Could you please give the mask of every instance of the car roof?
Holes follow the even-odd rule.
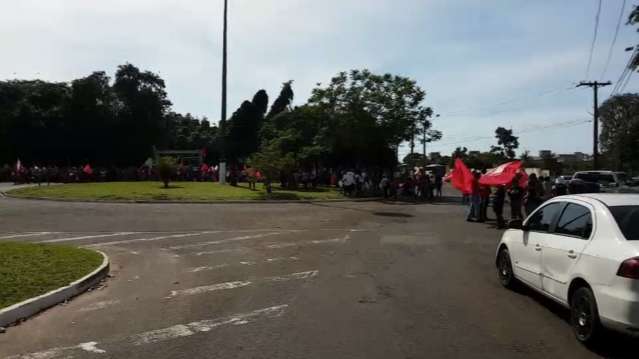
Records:
[[[609,171],[605,170],[593,170],[589,171],[579,171],[574,174],[608,174],[619,173],[617,172]]]
[[[556,197],[558,200],[565,199],[571,199],[585,201],[591,203],[594,201],[597,201],[607,206],[616,206],[639,205],[639,194],[627,194],[605,193],[592,193],[588,194],[581,194]]]

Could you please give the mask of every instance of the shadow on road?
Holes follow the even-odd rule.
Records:
[[[639,357],[638,349],[639,340],[623,334],[607,331],[604,336],[603,340],[598,345],[586,348],[596,354],[605,358],[616,359],[627,359]],[[533,290],[525,286],[520,286],[514,291],[518,294],[529,297],[556,315],[568,324],[568,328],[571,328],[570,323],[570,311],[566,308],[556,302]]]

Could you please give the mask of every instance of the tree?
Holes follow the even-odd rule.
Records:
[[[404,157],[403,162],[408,168],[421,167],[425,166],[428,162],[426,158],[420,153],[411,153],[413,154],[409,154]]]
[[[463,159],[467,156],[468,152],[468,149],[465,147],[457,147],[454,151],[451,156],[453,160],[453,161],[458,158]]]
[[[269,112],[266,118],[270,119],[283,112],[289,110],[294,97],[294,93],[292,89],[292,80],[287,82],[283,83],[281,91],[279,95],[273,103]]]
[[[176,162],[174,158],[170,157],[162,157],[159,161],[157,168],[159,176],[164,185],[164,188],[169,188],[169,184],[171,179],[176,173]]]
[[[599,112],[602,129],[600,139],[602,149],[606,156],[612,160],[612,165],[619,170],[629,171],[639,169],[639,94],[625,94],[623,95],[617,95],[607,100],[600,108]]]
[[[411,79],[390,74],[380,75],[374,74],[367,70],[353,70],[348,73],[342,72],[335,76],[327,86],[315,88],[309,100],[309,105],[318,106],[330,116],[359,112],[364,113],[374,122],[375,126],[384,132],[388,144],[397,148],[401,142],[410,140],[415,133],[420,121],[424,119],[426,108],[421,105],[425,97],[425,92]]]
[[[495,131],[495,136],[498,140],[498,146],[491,146],[491,153],[497,154],[501,156],[505,159],[514,159],[516,155],[515,151],[519,146],[518,137],[513,135],[513,130],[508,130],[502,127],[498,127]]]
[[[260,148],[260,131],[264,121],[264,117],[268,106],[268,96],[265,90],[261,90],[256,93],[251,101],[244,101],[241,105],[239,109],[235,111],[229,120],[225,122],[221,128],[224,139],[224,151],[228,160],[235,161],[243,161]]]

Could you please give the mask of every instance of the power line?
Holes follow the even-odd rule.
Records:
[[[618,35],[622,21],[624,12],[625,12],[626,0],[623,0],[620,13],[618,19],[613,39],[610,47],[609,50],[606,62],[601,77],[602,81],[605,76],[610,63]]]
[[[635,48],[630,57],[620,76],[612,90],[609,97],[616,95],[621,89],[623,86],[625,89],[624,82],[625,84],[632,72],[632,65],[634,62],[636,57],[639,52],[639,48]]]
[[[517,131],[513,131],[514,134],[518,135],[550,129],[557,128],[567,128],[572,127],[583,124],[592,122],[592,120],[573,120],[571,121],[566,121],[553,124],[543,125],[539,126],[534,126]],[[438,143],[436,142],[432,143],[431,146],[443,146],[463,144],[495,139],[494,135],[490,136],[476,136],[458,140],[451,142]]]
[[[592,61],[595,46],[598,33],[599,21],[601,11],[602,1],[603,0],[598,0],[598,6],[595,20],[595,24],[594,33],[590,49],[589,58],[586,69],[586,74],[585,78],[589,78],[590,69]]]

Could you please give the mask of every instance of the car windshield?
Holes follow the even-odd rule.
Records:
[[[587,182],[600,183],[610,183],[615,182],[615,181],[614,177],[610,174],[592,173],[578,173],[576,176],[577,179],[580,179]]]
[[[639,206],[612,206],[610,210],[623,234],[627,240],[639,240]]]

